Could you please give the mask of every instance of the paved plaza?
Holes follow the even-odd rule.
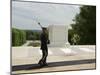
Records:
[[[47,60],[48,66],[43,68],[39,68],[38,69],[37,64],[42,55],[42,53],[40,49],[40,47],[25,46],[24,48],[24,46],[18,47],[12,47],[12,71],[13,69],[12,73],[14,74],[29,73],[33,73],[48,72],[63,71],[81,70],[88,69],[95,69],[96,65],[95,67],[95,61],[96,63],[95,58],[96,60],[95,55],[96,50],[95,45],[74,45],[76,46],[72,45],[74,46],[64,47],[49,47],[48,50],[48,55]],[[30,68],[32,69],[29,69]]]

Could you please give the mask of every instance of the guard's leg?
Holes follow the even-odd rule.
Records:
[[[45,53],[44,63],[46,63],[47,58],[48,54],[48,50],[46,50]]]
[[[43,62],[45,66],[47,64],[46,61],[48,54],[48,50],[44,50]]]
[[[45,51],[43,49],[42,52],[42,57],[39,62],[38,65],[39,63],[41,67],[44,63],[43,64],[43,59],[45,55]]]

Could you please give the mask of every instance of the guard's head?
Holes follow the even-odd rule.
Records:
[[[45,34],[47,32],[47,28],[43,27],[42,26],[42,30]]]

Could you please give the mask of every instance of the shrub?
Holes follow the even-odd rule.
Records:
[[[26,41],[26,35],[25,31],[13,28],[12,31],[12,46],[19,46],[25,43]]]

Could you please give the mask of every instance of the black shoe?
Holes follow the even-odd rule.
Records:
[[[42,64],[43,63],[41,59],[38,63],[38,64]]]
[[[48,66],[48,64],[46,63],[41,63],[39,64],[41,69],[43,67],[45,66]]]
[[[48,64],[46,63],[44,63],[44,66],[48,66]]]
[[[45,66],[47,65],[45,64],[40,64],[40,68],[44,67]]]
[[[40,68],[44,67],[44,65],[40,65]]]

